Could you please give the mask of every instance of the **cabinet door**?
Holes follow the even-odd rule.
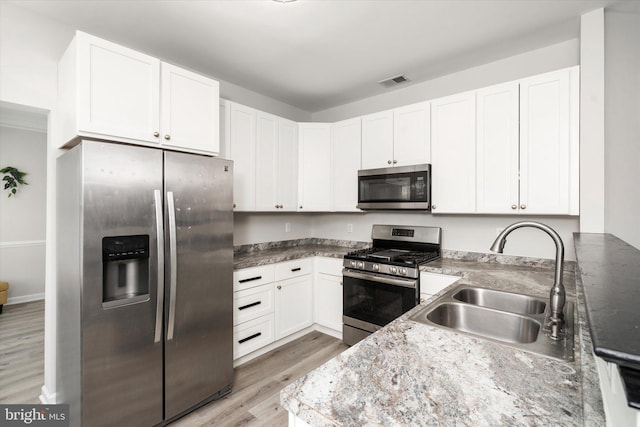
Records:
[[[359,211],[356,206],[358,199],[358,190],[357,173],[361,166],[361,118],[356,118],[339,122],[333,124],[332,141],[332,163],[333,171],[332,194],[332,211]]]
[[[392,110],[368,115],[362,117],[362,169],[368,169],[388,167],[393,166],[393,112]]]
[[[329,211],[331,207],[331,131],[331,124],[321,123],[299,123],[299,182],[298,207],[300,211]]]
[[[230,159],[234,161],[234,205],[236,211],[251,211],[255,210],[255,174],[256,110],[232,102],[229,109],[230,119],[229,139]]]
[[[76,36],[78,69],[78,112],[78,131],[154,143],[160,142],[160,138],[153,135],[160,131],[160,105],[159,101],[160,81],[160,61],[152,57],[84,33],[78,32]]]
[[[475,211],[475,92],[467,92],[461,94],[435,100],[431,102],[432,114],[432,213],[470,213]]]
[[[312,275],[306,275],[282,281],[276,282],[275,299],[275,336],[276,340],[280,339],[305,328],[312,325],[313,321],[312,302]]]
[[[188,149],[198,152],[217,155],[220,151],[219,140],[219,82],[203,76],[163,62],[161,66],[162,72],[161,84],[162,89],[161,106],[161,142],[165,146]]]
[[[280,206],[281,211],[297,211],[298,171],[298,128],[297,123],[286,119],[279,118],[278,168],[277,173],[278,193],[277,202]]]
[[[316,290],[316,323],[339,332],[343,331],[342,330],[343,300],[342,277],[335,276],[319,273],[317,277]]]
[[[477,213],[517,213],[519,204],[518,152],[519,142],[518,116],[519,112],[518,95],[519,88],[517,82],[481,89],[476,92],[477,118],[477,137],[476,141],[477,153],[476,165],[477,169],[476,181],[477,199]]]
[[[256,171],[255,180],[255,196],[256,204],[255,209],[258,211],[277,211],[277,195],[278,153],[278,117],[259,111],[257,112],[256,133],[256,160],[255,165]]]
[[[529,214],[570,214],[570,164],[572,131],[571,133],[570,70],[566,69],[522,80],[520,84],[520,105],[521,109],[520,126],[520,211]]]
[[[401,166],[430,163],[430,102],[423,102],[399,108],[394,110],[394,116],[393,131],[394,135],[393,142],[393,164],[397,166]]]

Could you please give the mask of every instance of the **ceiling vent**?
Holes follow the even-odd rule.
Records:
[[[403,75],[399,75],[378,81],[378,84],[382,85],[384,87],[392,87],[403,83],[408,81],[408,79]]]

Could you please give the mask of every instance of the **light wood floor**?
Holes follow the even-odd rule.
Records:
[[[6,404],[31,403],[35,404],[40,403],[38,398],[44,381],[44,300],[4,306],[3,312],[0,316],[0,403]]]
[[[286,411],[279,405],[279,392],[284,387],[343,351],[348,347],[339,340],[318,332],[312,332],[241,366],[235,369],[235,376],[232,393],[219,401],[215,401],[171,424],[171,427],[214,426],[287,426],[288,419]]]
[[[171,424],[171,427],[216,426],[287,426],[287,413],[279,404],[279,393],[282,388],[347,349],[342,341],[318,332],[312,332],[235,369],[233,391],[224,398],[210,403]],[[5,306],[0,318],[0,404],[20,403],[39,403],[38,397],[44,382],[43,368],[44,330],[44,301]]]

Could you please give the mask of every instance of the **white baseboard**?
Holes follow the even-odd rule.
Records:
[[[45,384],[41,388],[41,393],[39,397],[40,402],[43,404],[56,404],[57,402],[57,393],[50,393]]]
[[[338,331],[318,324],[314,324],[314,330],[318,331],[324,334],[331,336],[340,340],[344,339],[343,338],[342,331]]]
[[[44,293],[39,293],[21,296],[15,297],[9,297],[6,305],[9,305],[22,303],[34,301],[43,300],[45,299],[45,293],[43,292]]]

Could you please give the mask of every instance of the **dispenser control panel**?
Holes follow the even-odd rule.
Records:
[[[103,262],[131,259],[144,259],[149,257],[149,235],[133,235],[131,236],[126,236],[104,237],[102,242]]]

